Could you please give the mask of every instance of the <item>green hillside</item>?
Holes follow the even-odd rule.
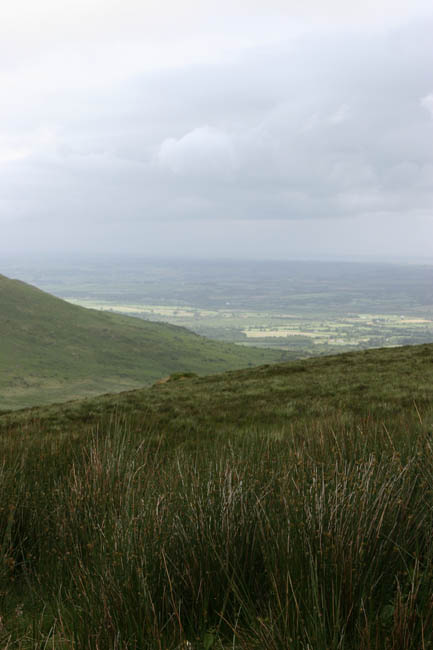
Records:
[[[283,358],[282,353],[272,351],[252,349],[208,340],[182,328],[109,313],[86,309],[67,303],[23,282],[12,280],[0,275],[0,409],[19,407],[138,387],[174,372],[210,373],[269,362],[276,362]]]
[[[408,411],[415,415],[417,408],[426,411],[433,407],[433,343],[417,346],[377,349],[307,359],[232,371],[203,377],[172,376],[147,388],[112,394],[19,412],[1,418],[0,423],[26,421],[29,415],[49,428],[65,430],[83,425],[92,428],[101,424],[101,419],[111,419],[115,412],[140,425],[144,421],[157,429],[167,429],[189,436],[192,431],[237,431],[252,427],[272,428],[320,421],[328,417],[342,417],[348,421],[358,418],[373,417],[381,419],[394,418]]]
[[[0,418],[0,647],[21,649],[50,648],[65,650],[419,650],[433,647],[433,345],[358,352],[235,371],[204,377],[175,376],[144,389],[4,413]]]

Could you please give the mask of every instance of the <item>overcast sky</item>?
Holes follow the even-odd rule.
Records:
[[[433,12],[430,1],[370,0],[363,3],[340,0],[217,0],[16,0],[0,8],[0,252],[117,252],[137,254],[256,258],[343,257],[433,259]]]

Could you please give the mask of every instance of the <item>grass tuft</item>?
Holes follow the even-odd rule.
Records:
[[[433,534],[433,451],[430,436],[417,417],[391,428],[371,419],[356,428],[334,419],[305,429],[290,427],[238,434],[197,435],[187,445],[151,428],[137,433],[120,417],[88,436],[45,437],[37,428],[21,437],[1,437],[0,507],[2,647],[94,649],[191,648],[348,649],[419,649],[433,646],[433,563],[431,541]]]

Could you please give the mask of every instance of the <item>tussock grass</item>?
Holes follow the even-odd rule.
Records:
[[[158,648],[212,648],[320,650],[417,650],[433,647],[433,445],[428,428],[415,410],[387,423],[371,418],[349,420],[335,415],[309,422],[227,432],[211,430],[193,433],[186,439],[152,427],[138,430],[120,416],[88,435],[49,436],[37,427],[2,435],[0,477],[0,572],[0,647],[111,650]]]

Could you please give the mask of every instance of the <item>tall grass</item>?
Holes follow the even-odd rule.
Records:
[[[257,431],[198,434],[176,445],[170,434],[153,431],[131,432],[121,419],[90,436],[47,437],[40,431],[23,431],[22,437],[4,435],[0,440],[3,461],[0,470],[0,534],[1,556],[0,593],[0,646],[7,648],[57,648],[102,650],[192,648],[207,650],[211,648],[322,650],[420,650],[433,647],[433,446],[427,426],[410,417],[387,425],[368,419],[349,422],[336,417],[307,425]]]

